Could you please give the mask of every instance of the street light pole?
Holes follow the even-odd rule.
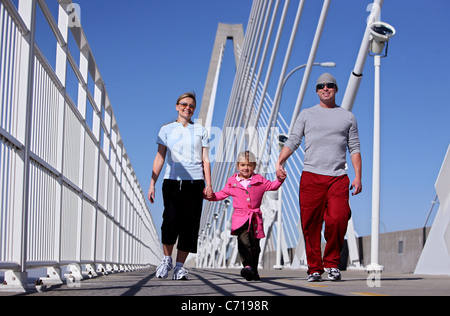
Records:
[[[293,69],[284,79],[282,83],[282,90],[287,80],[297,71],[307,66],[307,64],[303,64]],[[337,65],[333,62],[325,62],[319,63],[315,62],[317,63],[313,63],[313,66],[330,67],[334,67]]]
[[[371,243],[371,263],[366,268],[367,271],[372,272],[383,272],[384,267],[378,264],[379,260],[379,238],[380,228],[379,230],[380,222],[380,91],[380,75],[381,55],[375,55],[374,58],[375,75],[374,92],[374,123],[373,156],[372,192],[372,220]]]
[[[374,57],[374,71],[375,75],[374,92],[374,128],[373,151],[373,164],[372,187],[372,219],[371,252],[371,262],[365,269],[370,273],[381,273],[384,267],[378,263],[379,261],[380,207],[380,107],[380,97],[381,93],[380,84],[380,74],[381,58],[387,56],[387,45],[390,38],[395,35],[395,29],[390,25],[386,23],[378,21],[370,25],[371,34],[370,49]],[[385,48],[385,54],[381,54]]]

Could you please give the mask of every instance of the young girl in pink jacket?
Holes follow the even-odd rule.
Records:
[[[248,281],[260,279],[257,269],[260,250],[260,239],[265,237],[263,223],[262,213],[260,209],[263,196],[266,191],[276,191],[282,184],[287,175],[283,175],[273,182],[266,179],[261,175],[253,173],[256,167],[256,160],[254,155],[250,151],[246,151],[239,154],[237,159],[236,166],[238,172],[229,178],[225,186],[221,191],[214,193],[210,201],[219,201],[231,196],[233,199],[233,205],[234,211],[232,217],[231,234],[238,236],[238,250],[244,267],[241,271],[241,275]]]

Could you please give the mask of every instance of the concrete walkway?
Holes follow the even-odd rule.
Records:
[[[326,274],[323,275],[324,281],[317,283],[310,283],[306,281],[306,272],[302,270],[260,270],[261,281],[246,281],[239,274],[240,270],[234,269],[221,269],[211,270],[189,269],[189,281],[176,281],[169,279],[161,279],[155,278],[155,269],[151,269],[124,273],[117,273],[84,280],[80,282],[49,287],[43,292],[32,291],[26,294],[8,293],[0,293],[0,296],[24,295],[29,296],[173,296],[192,297],[196,300],[210,296],[221,296],[225,297],[238,296],[250,296],[254,298],[290,296],[430,296],[450,296],[450,276],[431,276],[385,272],[380,275],[369,276],[365,271],[359,270],[342,271],[343,280],[339,282],[332,282],[327,280]]]

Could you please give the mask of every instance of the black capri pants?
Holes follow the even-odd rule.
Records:
[[[174,245],[178,239],[177,249],[183,251],[193,253],[197,253],[197,247],[198,235],[203,203],[203,191],[205,187],[204,180],[174,180],[164,179],[162,189],[164,205],[163,222],[161,228],[162,243],[168,245]]]

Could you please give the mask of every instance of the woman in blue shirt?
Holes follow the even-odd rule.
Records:
[[[148,198],[152,204],[155,198],[155,184],[167,159],[167,163],[162,190],[164,204],[163,223],[161,227],[161,237],[163,245],[164,258],[156,271],[156,276],[160,278],[167,278],[169,272],[173,267],[171,254],[178,238],[176,265],[173,272],[173,279],[177,280],[188,279],[188,273],[183,265],[189,253],[196,253],[199,227],[203,203],[203,196],[212,197],[211,176],[211,171],[208,153],[209,142],[207,130],[201,125],[191,122],[196,106],[196,97],[194,93],[186,93],[177,98],[176,107],[178,114],[177,120],[161,127],[157,140],[158,150],[154,161]]]

